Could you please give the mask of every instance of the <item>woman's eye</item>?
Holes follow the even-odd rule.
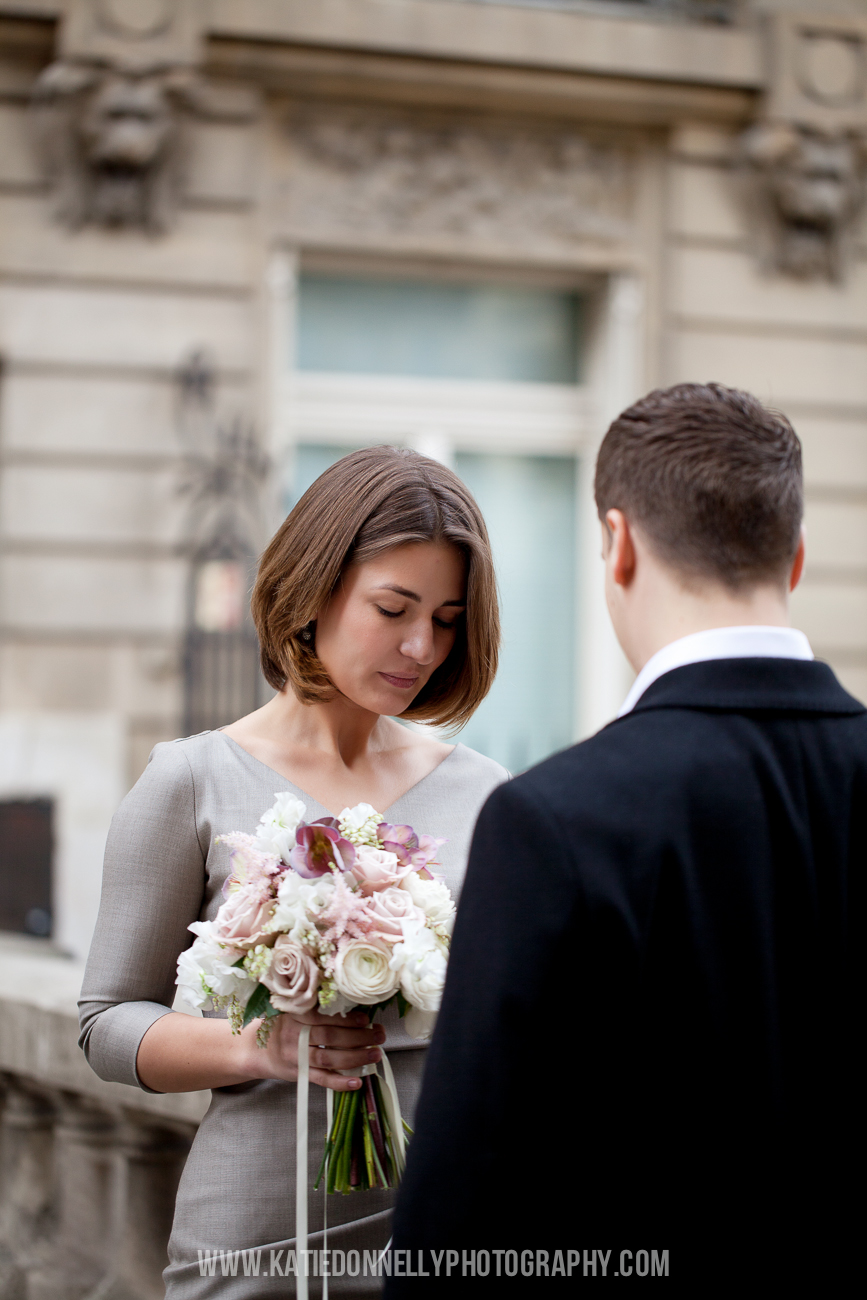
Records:
[[[441,628],[448,630],[453,630],[456,626],[458,620],[456,619],[450,621],[434,618],[434,623]]]
[[[398,618],[404,611],[402,610],[392,611],[377,605],[378,611],[384,616],[388,618]]]

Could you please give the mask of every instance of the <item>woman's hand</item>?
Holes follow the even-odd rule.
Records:
[[[370,1025],[368,1014],[360,1010],[344,1016],[330,1016],[312,1011],[303,1015],[281,1014],[275,1018],[266,1048],[259,1048],[255,1041],[256,1023],[250,1025],[243,1035],[246,1065],[250,1078],[273,1078],[296,1082],[298,1075],[298,1039],[304,1025],[311,1026],[309,1053],[311,1082],[336,1091],[351,1090],[361,1086],[361,1078],[343,1076],[338,1071],[359,1069],[382,1059],[379,1045],[385,1041],[385,1030],[381,1024]]]
[[[178,1092],[224,1087],[259,1079],[297,1080],[298,1037],[303,1025],[310,1025],[310,1079],[316,1084],[336,1090],[349,1090],[360,1087],[360,1077],[346,1077],[336,1072],[342,1069],[359,1069],[382,1058],[377,1045],[384,1043],[385,1031],[381,1025],[370,1025],[366,1012],[357,1011],[345,1016],[326,1016],[314,1011],[298,1017],[282,1014],[275,1018],[267,1047],[259,1048],[256,1042],[257,1021],[251,1024],[235,1036],[225,1018],[198,1018],[171,1011],[153,1023],[142,1038],[137,1055],[138,1077],[146,1086],[158,1092]]]

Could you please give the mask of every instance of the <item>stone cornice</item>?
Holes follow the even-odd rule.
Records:
[[[600,16],[535,8],[445,3],[440,0],[211,0],[209,34],[214,36],[342,48],[422,57],[700,84],[758,89],[763,83],[762,51],[756,31]]]
[[[585,14],[533,8],[445,3],[441,0],[209,0],[205,25],[208,36],[236,41],[254,41],[490,65],[578,73],[758,91],[763,82],[761,45],[757,31]],[[0,0],[0,17],[56,20],[63,12],[63,0]]]

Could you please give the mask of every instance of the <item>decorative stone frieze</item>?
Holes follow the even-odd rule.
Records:
[[[867,18],[844,17],[816,12],[774,14],[767,27],[769,81],[762,118],[741,139],[741,164],[749,180],[748,195],[762,258],[767,266],[795,276],[841,278],[845,267],[848,237],[863,206],[867,176]]]
[[[573,256],[577,247],[591,240],[609,244],[627,239],[631,233],[636,187],[636,152],[627,137],[560,124],[544,126],[503,120],[455,118],[374,108],[298,104],[287,120],[290,163],[277,193],[276,218],[281,231],[308,244],[384,245],[401,251],[475,253],[486,257],[505,255]]]

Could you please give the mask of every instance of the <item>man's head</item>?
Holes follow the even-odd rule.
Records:
[[[627,648],[612,600],[621,602],[637,571],[634,563],[644,557],[644,571],[655,569],[657,590],[652,599],[646,587],[642,617],[646,623],[667,582],[673,600],[679,592],[681,635],[697,628],[687,624],[703,621],[706,626],[761,621],[743,614],[756,592],[777,592],[783,611],[794,568],[800,571],[803,488],[800,442],[785,415],[764,408],[754,396],[716,384],[683,384],[653,392],[622,413],[611,425],[601,445],[596,468],[595,497],[604,530],[609,579],[609,603],[620,638],[631,660],[643,657]],[[705,608],[705,614],[685,612],[690,599]],[[715,603],[716,614],[708,614],[709,602]]]

